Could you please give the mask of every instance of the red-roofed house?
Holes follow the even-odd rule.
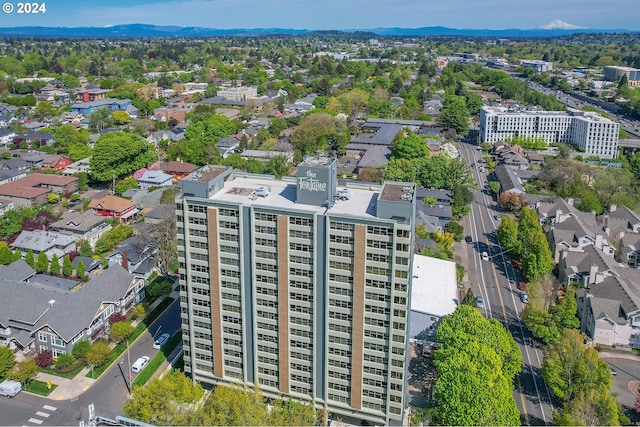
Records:
[[[131,221],[140,212],[133,201],[129,200],[112,195],[108,195],[100,199],[95,199],[90,202],[89,207],[95,210],[98,215],[110,217],[118,217],[123,222]]]
[[[11,200],[17,206],[37,207],[47,203],[47,194],[54,193],[70,194],[78,190],[78,178],[38,173],[34,173],[22,178],[0,186],[0,197]]]
[[[190,163],[175,161],[169,161],[161,163],[159,169],[167,174],[172,175],[174,181],[178,181],[184,178],[194,171],[199,167]]]
[[[42,162],[42,168],[50,168],[59,171],[63,170],[74,162],[71,159],[63,155],[58,155],[52,154],[46,156]]]

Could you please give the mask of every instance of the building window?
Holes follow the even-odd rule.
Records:
[[[60,346],[58,347],[62,347],[64,346],[64,342],[60,338],[56,336],[52,336],[51,340],[53,345]]]
[[[38,335],[38,341],[45,343],[48,342],[48,334],[41,332],[39,332]]]

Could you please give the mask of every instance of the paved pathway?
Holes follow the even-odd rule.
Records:
[[[58,386],[50,394],[47,398],[54,400],[69,400],[82,394],[93,385],[96,380],[86,377],[86,375],[89,371],[89,369],[85,367],[72,379],[65,378],[40,372],[35,377],[35,379],[45,382],[50,381]]]

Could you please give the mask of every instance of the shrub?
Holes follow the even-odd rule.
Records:
[[[123,321],[112,324],[110,331],[110,338],[112,341],[119,342],[123,341],[129,337],[133,332],[134,328],[130,322]]]
[[[65,353],[58,356],[55,362],[55,367],[59,370],[63,370],[73,366],[76,361],[75,357],[71,354],[70,354]]]
[[[75,356],[76,359],[80,359],[84,358],[84,357],[91,347],[92,343],[89,339],[83,339],[79,341],[73,346],[72,352],[73,356]]]
[[[35,359],[36,363],[39,367],[45,368],[51,366],[53,363],[53,356],[51,351],[49,350],[44,350],[37,355]]]
[[[113,313],[109,318],[109,323],[111,326],[115,324],[116,323],[126,321],[126,317],[123,313],[117,312],[115,313]]]
[[[108,360],[111,350],[110,346],[106,342],[102,341],[98,341],[93,344],[89,350],[85,355],[85,360],[87,364],[91,364],[97,367],[101,366]]]
[[[131,313],[133,318],[138,319],[144,319],[146,315],[147,311],[147,309],[144,304],[138,304],[132,311]]]

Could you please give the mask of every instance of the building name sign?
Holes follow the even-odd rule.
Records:
[[[308,191],[317,192],[327,192],[327,183],[319,181],[317,178],[317,174],[311,171],[312,170],[307,170],[305,176],[298,177],[298,183],[299,189]]]

